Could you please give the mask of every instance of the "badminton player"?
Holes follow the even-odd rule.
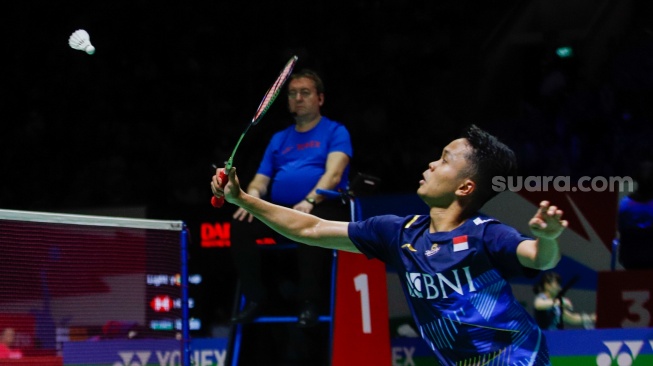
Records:
[[[541,270],[553,268],[561,258],[557,239],[567,225],[567,221],[562,219],[563,211],[543,200],[529,223],[531,237],[524,235],[513,228],[478,212],[487,201],[498,193],[492,189],[492,177],[512,175],[516,165],[515,153],[490,134],[473,125],[461,137],[449,143],[436,161],[431,162],[424,172],[417,193],[430,209],[430,215],[402,217],[383,215],[352,223],[323,220],[314,216],[272,204],[246,194],[241,190],[234,168],[229,173],[229,182],[224,189],[220,188],[218,174],[214,176],[211,185],[213,194],[246,210],[275,230],[293,240],[310,245],[366,254],[370,258],[378,258],[397,271],[419,332],[442,365],[550,365],[548,349],[544,335],[534,320],[513,295],[507,279],[519,275],[534,276]]]

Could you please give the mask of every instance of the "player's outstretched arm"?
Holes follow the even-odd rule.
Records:
[[[563,211],[552,205],[547,201],[542,201],[536,213],[529,222],[531,233],[537,238],[534,240],[527,240],[520,243],[517,249],[517,253],[520,263],[525,266],[536,269],[543,270],[554,268],[560,260],[561,256],[557,239],[568,225],[567,221],[562,219]]]
[[[225,200],[242,208],[267,225],[282,235],[292,240],[309,245],[352,252],[359,252],[349,238],[348,233],[348,223],[344,222],[325,220],[309,214],[274,204],[247,194],[241,188],[234,167],[229,173],[228,181],[224,188],[221,187],[222,182],[219,177],[220,168],[212,178],[211,187],[213,194],[218,198],[224,196]]]

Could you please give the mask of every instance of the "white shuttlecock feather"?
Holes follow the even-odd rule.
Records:
[[[95,47],[91,43],[89,33],[82,29],[78,29],[70,37],[68,42],[69,42],[70,47],[74,49],[83,51],[90,55],[92,55],[95,51]]]

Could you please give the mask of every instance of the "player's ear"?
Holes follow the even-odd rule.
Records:
[[[472,180],[468,178],[466,178],[461,182],[456,191],[456,195],[466,197],[468,197],[475,191],[476,187],[476,183]]]
[[[324,93],[319,93],[318,96],[318,105],[321,107],[323,105],[324,101]]]

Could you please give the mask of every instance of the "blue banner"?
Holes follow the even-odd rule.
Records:
[[[108,366],[180,366],[182,362],[182,342],[175,340],[160,340],[145,339],[141,340],[114,340],[67,342],[63,343],[63,365]],[[226,366],[226,354],[227,338],[207,338],[205,339],[194,339],[190,341],[189,349],[192,366]]]
[[[634,328],[630,329],[608,329],[544,331],[549,348],[552,366],[648,366],[653,365],[653,328]],[[431,365],[436,361],[430,350],[420,338],[393,338],[391,343],[392,351],[392,366],[421,366]]]
[[[603,366],[619,365],[642,366],[653,365],[653,328],[634,328],[632,329],[612,329],[552,331],[544,332],[548,343],[553,365],[571,365],[578,366],[582,365]]]

